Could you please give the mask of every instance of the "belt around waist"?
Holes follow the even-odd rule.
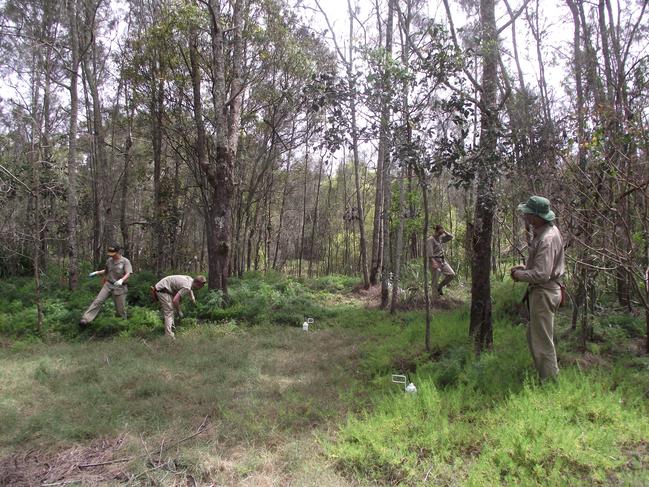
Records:
[[[531,290],[534,289],[558,289],[562,287],[563,285],[561,281],[558,281],[552,280],[547,282],[543,283],[528,284],[528,288]],[[556,286],[551,286],[551,285],[555,285]]]
[[[170,295],[172,295],[174,294],[170,291],[166,289],[159,289],[155,288],[157,293],[162,293]]]

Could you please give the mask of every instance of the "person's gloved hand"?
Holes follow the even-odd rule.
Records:
[[[98,271],[92,271],[94,272],[90,272],[88,276],[88,277],[92,277],[98,274]]]
[[[119,279],[113,283],[115,284],[113,285],[120,286],[123,284],[123,279]]]

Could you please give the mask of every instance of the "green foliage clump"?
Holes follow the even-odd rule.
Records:
[[[158,307],[151,301],[150,289],[158,280],[153,272],[145,270],[133,274],[129,277],[128,284],[128,290],[127,301],[129,306],[136,306],[153,308]]]
[[[232,280],[227,299],[219,292],[210,292],[207,298],[201,301],[197,307],[196,314],[198,318],[212,321],[235,320],[254,325],[270,324],[286,326],[300,326],[305,317],[322,318],[331,313],[318,301],[321,296],[304,284],[292,278],[280,278],[275,274],[270,274],[268,280],[257,274],[247,274],[244,278]]]
[[[331,274],[333,275],[322,276],[314,279],[307,282],[308,287],[313,290],[331,293],[339,293],[351,291],[354,286],[358,284],[358,278],[354,276],[337,275]]]

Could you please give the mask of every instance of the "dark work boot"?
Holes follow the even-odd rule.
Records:
[[[443,288],[441,285],[437,287],[437,291],[440,296],[443,296]]]
[[[84,321],[83,319],[79,321],[79,327],[82,329],[88,328],[89,324],[85,319]]]

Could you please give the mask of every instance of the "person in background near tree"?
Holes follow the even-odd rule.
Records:
[[[84,313],[79,323],[80,328],[86,328],[96,317],[105,300],[112,295],[116,310],[116,314],[120,317],[125,319],[127,318],[126,307],[126,297],[128,289],[126,285],[126,282],[132,273],[132,267],[130,261],[121,255],[121,246],[116,243],[108,247],[107,252],[109,257],[103,270],[95,271],[90,273],[89,278],[98,275],[104,276],[102,288],[95,299]]]
[[[530,319],[527,331],[527,338],[534,364],[542,380],[555,378],[558,373],[557,359],[553,338],[554,315],[562,301],[563,289],[561,279],[565,271],[564,252],[562,237],[558,229],[554,224],[555,214],[550,208],[550,200],[539,196],[531,196],[526,203],[519,204],[518,209],[523,213],[526,225],[532,227],[534,236],[529,248],[527,266],[517,265],[510,270],[513,281],[528,282],[528,288],[526,296],[530,313]]]
[[[164,319],[165,331],[166,335],[174,339],[174,311],[177,311],[182,319],[182,313],[180,309],[180,303],[182,296],[188,295],[194,304],[196,303],[193,290],[200,289],[205,285],[206,279],[204,276],[200,275],[194,278],[186,275],[171,275],[162,279],[152,287],[152,292],[155,300],[159,301]]]
[[[439,276],[434,273],[440,273],[444,275],[444,279],[437,285],[437,291],[440,296],[443,295],[443,288],[447,285],[454,279],[455,275],[454,271],[445,259],[444,250],[442,244],[447,242],[453,239],[453,235],[447,232],[442,225],[436,225],[434,234],[427,239],[427,253],[429,257],[430,266],[433,271],[433,282],[436,282]]]

